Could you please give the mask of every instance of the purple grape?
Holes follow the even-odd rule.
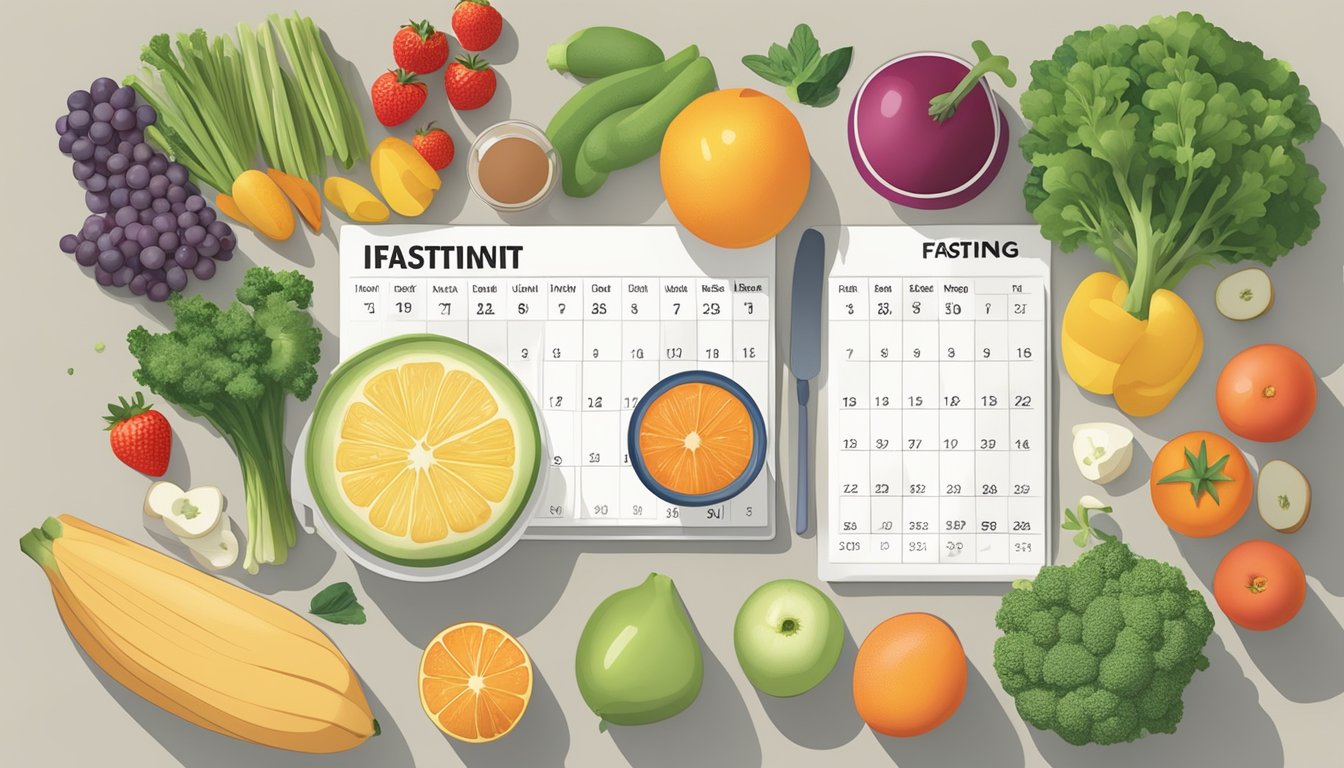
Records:
[[[218,237],[221,251],[216,258],[223,260],[230,258],[232,253],[236,246],[236,237],[231,233]]]
[[[139,254],[141,249],[139,242],[134,239],[126,238],[117,247],[124,257],[128,259]]]
[[[143,295],[147,292],[148,281],[144,274],[137,274],[129,282],[128,287],[132,294],[137,295]]]
[[[76,261],[80,266],[86,267],[93,266],[97,261],[99,252],[95,243],[91,241],[85,240],[79,244],[74,253]]]
[[[87,180],[97,171],[92,161],[84,160],[75,162],[72,167],[72,171],[75,179],[81,181]]]
[[[74,254],[81,243],[80,237],[74,234],[66,234],[60,238],[59,245],[61,251],[67,254]]]
[[[151,204],[151,208],[155,214],[169,214],[171,210],[171,204],[164,198],[155,198]]]
[[[198,219],[200,224],[207,227],[215,223],[217,218],[216,212],[212,209],[207,207],[198,212]]]
[[[125,173],[127,185],[132,189],[138,190],[145,189],[148,185],[151,176],[147,168],[142,164],[136,164],[129,167]]]
[[[139,129],[135,129],[123,132],[122,139],[128,141],[133,146],[144,142],[143,132]]]
[[[156,269],[146,269],[144,272],[151,283],[165,280],[166,271],[162,268]]]
[[[220,250],[219,242],[214,235],[207,234],[204,239],[197,248],[199,255],[210,258],[216,257]]]
[[[124,174],[115,173],[108,176],[108,188],[111,190],[126,188],[127,186]]]
[[[185,288],[188,282],[188,277],[186,272],[182,267],[174,266],[168,269],[166,273],[166,281],[170,289],[176,291],[180,291]]]
[[[186,210],[193,212],[198,212],[206,207],[204,198],[196,193],[187,197],[185,201]]]
[[[116,270],[122,267],[125,261],[125,256],[118,249],[110,249],[101,252],[98,257],[98,266],[104,270],[111,272]]]
[[[107,189],[107,177],[101,174],[95,173],[83,182],[85,189],[95,193],[102,192]]]
[[[129,141],[123,136],[115,148],[118,154],[124,155],[129,159],[133,152],[136,144]]]
[[[181,204],[186,211],[185,202],[187,198],[187,193],[184,187],[175,184],[169,188],[166,198],[176,206]]]
[[[136,274],[134,269],[129,266],[123,266],[113,273],[113,285],[119,287],[123,287],[127,285]]]
[[[198,225],[186,228],[182,234],[182,238],[187,244],[195,246],[201,244],[207,235],[205,228]]]
[[[70,155],[74,145],[79,138],[74,132],[69,132],[61,136],[58,141],[58,149],[64,154]]]
[[[104,213],[108,211],[110,206],[107,194],[90,191],[86,191],[85,196],[86,208],[93,213]]]
[[[71,110],[67,118],[67,128],[81,134],[86,132],[93,121],[90,112],[84,109]]]
[[[174,162],[169,164],[165,173],[173,185],[182,185],[187,183],[189,175],[185,167],[178,163]]]
[[[109,122],[115,113],[115,108],[109,103],[98,103],[91,109],[91,114],[95,122]]]
[[[138,222],[138,214],[132,207],[131,211],[137,218],[136,220],[124,225],[123,224],[125,235],[129,239],[136,240],[139,232],[143,225]]]
[[[111,141],[114,135],[114,131],[108,123],[102,122],[95,122],[89,127],[88,134],[89,139],[97,145],[103,145]]]
[[[138,254],[126,255],[126,265],[134,269],[138,273],[143,270],[140,260],[140,255]]]
[[[214,221],[209,223],[206,227],[208,234],[218,238],[230,232],[228,225],[224,222],[220,221]]]
[[[184,268],[192,268],[197,265],[199,258],[195,249],[190,246],[182,245],[175,250],[173,256],[175,263]]]
[[[112,95],[119,87],[115,80],[105,77],[100,77],[91,84],[89,91],[95,104],[108,101]]]
[[[86,218],[81,233],[85,240],[95,240],[102,235],[106,228],[105,223],[102,218],[95,216],[90,216]]]
[[[216,262],[208,258],[203,258],[196,262],[193,268],[193,273],[196,278],[204,281],[212,278],[216,272]]]
[[[129,86],[121,86],[112,93],[109,99],[110,105],[117,109],[126,109],[132,107],[135,103],[136,95],[134,89]]]
[[[142,248],[147,248],[156,245],[159,233],[151,226],[142,226],[137,234],[136,241]]]
[[[107,161],[107,169],[110,173],[123,174],[131,167],[130,159],[124,154],[117,153],[109,157]]]
[[[164,233],[176,231],[177,225],[175,219],[167,213],[156,215],[151,225],[160,233]]]
[[[95,146],[92,141],[86,138],[77,138],[72,141],[69,152],[70,155],[76,162],[93,160]]]
[[[171,204],[170,212],[175,216],[180,216],[187,212],[183,203],[179,202],[176,202]]]
[[[128,109],[119,109],[114,112],[110,121],[111,126],[118,131],[126,131],[134,129],[136,125],[136,119],[134,113]]]
[[[155,123],[157,119],[157,113],[149,104],[142,104],[136,108],[136,115],[138,124],[142,128],[146,127]]]
[[[132,157],[136,163],[147,163],[155,155],[153,148],[148,144],[142,142],[134,146],[132,153]]]
[[[166,282],[158,281],[150,284],[146,294],[152,301],[159,302],[165,301],[172,292]]]
[[[112,284],[112,277],[111,273],[103,269],[95,264],[94,271],[95,280],[101,285],[108,286]]]
[[[55,128],[58,135],[65,135],[68,131],[68,115],[61,115],[55,122]]]
[[[86,110],[91,108],[93,104],[93,100],[89,91],[83,90],[77,90],[70,93],[67,99],[67,107],[70,111],[79,110]]]
[[[168,160],[164,155],[155,153],[148,162],[148,167],[151,173],[156,175],[165,173],[168,166]]]
[[[165,174],[156,174],[150,178],[149,182],[147,187],[156,198],[162,198],[166,199],[166,194],[170,186],[170,182]]]
[[[112,146],[95,146],[93,157],[94,162],[103,165],[105,165],[108,160],[114,154]]]
[[[177,223],[180,228],[184,229],[198,225],[198,216],[194,213],[186,211],[177,216]]]
[[[103,234],[99,235],[95,241],[100,251],[108,250],[116,246],[111,240],[111,236],[110,232],[104,232]]]
[[[124,229],[121,227],[115,227],[108,233],[109,241],[113,246],[118,246],[125,240]]]
[[[139,212],[139,222],[146,227],[150,226],[153,219],[156,214],[151,208],[148,208]]]
[[[112,206],[118,208],[128,206],[130,197],[130,190],[125,188],[120,188],[111,191],[109,194],[109,201]]]
[[[140,264],[147,269],[157,269],[163,267],[166,260],[166,255],[163,249],[156,245],[143,248],[139,255]]]
[[[141,189],[137,189],[130,193],[129,201],[131,206],[137,210],[142,211],[149,209],[153,201],[153,197],[147,190]]]
[[[158,246],[166,252],[173,252],[180,244],[180,235],[175,231],[168,231],[170,232],[161,233],[158,240]]]

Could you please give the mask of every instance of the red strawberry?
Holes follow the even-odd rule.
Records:
[[[495,93],[497,84],[495,71],[486,62],[473,55],[465,58],[461,57],[455,62],[449,65],[445,74],[445,91],[451,105],[458,110],[470,110],[480,108],[489,102]]]
[[[453,160],[455,153],[454,144],[449,134],[442,129],[434,128],[432,121],[426,128],[418,130],[412,142],[413,146],[426,161],[436,170],[441,170],[447,167]]]
[[[392,43],[393,55],[398,67],[416,74],[426,74],[436,71],[446,63],[449,53],[448,39],[444,33],[437,30],[426,20],[405,25],[397,32]]]
[[[503,19],[498,10],[491,6],[489,0],[459,0],[454,10],[451,20],[452,28],[460,44],[468,51],[484,51],[497,41],[502,31]]]
[[[415,114],[425,102],[427,98],[427,86],[418,80],[414,74],[403,69],[399,69],[381,74],[371,86],[371,101],[377,119],[386,126],[394,126],[403,123]]]
[[[119,404],[109,404],[110,415],[104,417],[108,424],[111,448],[115,456],[130,468],[150,476],[159,477],[165,473],[169,465],[172,441],[172,432],[168,421],[162,414],[145,403],[144,394],[138,391],[129,403],[126,398],[119,398]]]

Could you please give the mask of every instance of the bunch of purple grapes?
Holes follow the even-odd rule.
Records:
[[[85,191],[85,202],[91,214],[78,232],[61,237],[60,250],[73,255],[81,267],[92,267],[95,279],[102,286],[127,287],[133,293],[160,302],[186,287],[190,275],[208,281],[216,273],[216,262],[230,260],[237,241],[228,223],[221,221],[191,181],[186,168],[153,149],[145,140],[144,130],[158,119],[155,110],[147,104],[136,105],[136,91],[109,78],[99,78],[86,90],[73,91],[67,99],[68,113],[56,120],[60,151],[74,159],[73,174]]]

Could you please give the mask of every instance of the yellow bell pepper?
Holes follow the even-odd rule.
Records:
[[[1196,369],[1203,352],[1203,331],[1193,311],[1176,293],[1162,288],[1153,292],[1147,320],[1139,320],[1122,307],[1129,288],[1121,277],[1108,272],[1097,272],[1085,278],[1074,292],[1064,312],[1061,331],[1061,352],[1067,373],[1074,382],[1089,392],[1114,396],[1117,406],[1129,416],[1150,416],[1166,408]]]

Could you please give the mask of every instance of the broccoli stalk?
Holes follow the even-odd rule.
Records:
[[[1297,245],[1308,243],[1321,218],[1315,209],[1325,191],[1316,168],[1307,163],[1300,146],[1320,129],[1320,113],[1288,63],[1267,57],[1256,45],[1236,40],[1198,14],[1182,13],[1172,17],[1155,17],[1143,26],[1101,26],[1069,35],[1049,59],[1032,63],[1032,82],[1021,98],[1022,113],[1033,125],[1019,144],[1032,168],[1024,189],[1026,204],[1046,235],[1067,253],[1086,243],[1129,285],[1122,307],[1138,319],[1147,319],[1153,293],[1160,289],[1172,290],[1190,270],[1205,264],[1253,259],[1268,265]]]
[[[294,507],[289,487],[284,438],[284,414],[288,394],[305,401],[316,383],[321,334],[309,313],[313,284],[296,271],[277,272],[261,267],[248,270],[233,302],[225,310],[199,296],[187,297],[176,294],[167,301],[175,316],[175,326],[170,332],[156,335],[139,326],[128,334],[129,349],[141,366],[133,373],[136,380],[192,416],[204,418],[229,442],[239,460],[243,476],[248,522],[248,539],[244,565],[250,573],[256,573],[260,564],[282,564],[295,540]]]

